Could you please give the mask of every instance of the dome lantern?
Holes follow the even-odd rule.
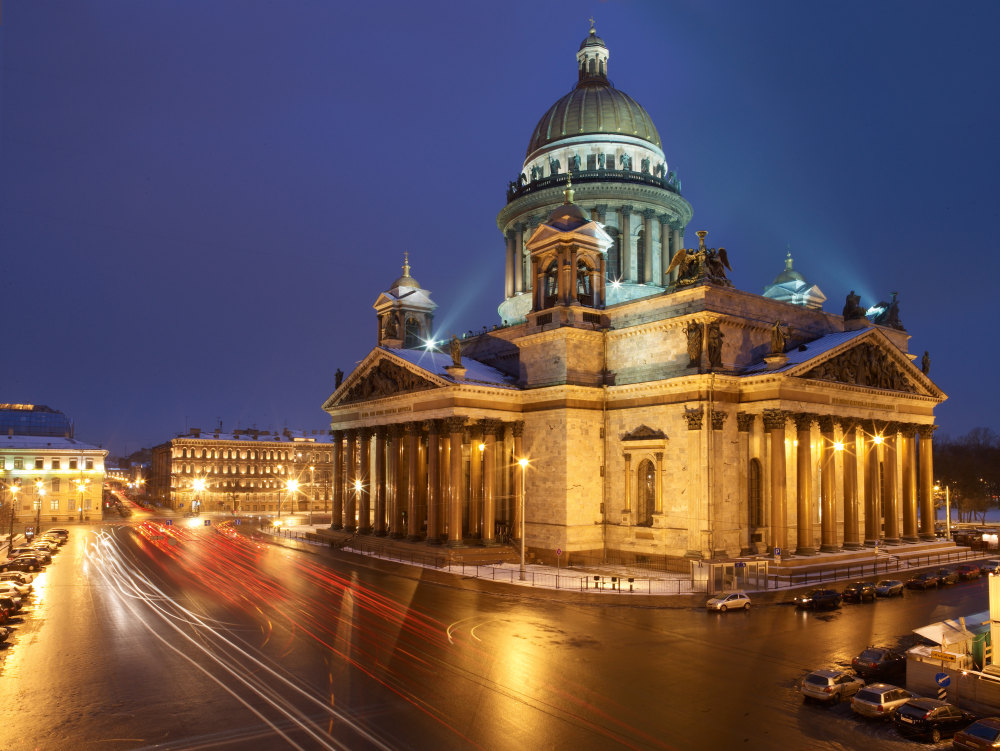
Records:
[[[579,85],[590,83],[609,85],[607,74],[607,64],[610,53],[603,40],[596,35],[593,18],[590,19],[591,26],[588,35],[581,44],[577,55],[579,79]]]

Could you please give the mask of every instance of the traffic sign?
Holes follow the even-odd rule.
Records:
[[[204,522],[204,526],[210,526],[211,524],[211,520],[209,519],[205,519]]]
[[[164,525],[167,526],[171,526],[173,523],[172,519],[167,519],[164,521]]]
[[[563,551],[562,552],[561,548],[558,548],[556,551],[556,556],[559,557],[561,556]]]
[[[773,550],[773,553],[774,557],[780,557],[781,553],[781,551],[780,547],[775,546]]]
[[[950,684],[950,676],[946,673],[937,673],[935,676],[935,680],[938,685],[942,687],[948,687]]]
[[[738,561],[734,562],[734,567],[744,567],[746,566],[746,562],[744,561]]]

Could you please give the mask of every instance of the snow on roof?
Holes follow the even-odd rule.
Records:
[[[176,439],[184,438],[198,440],[239,441],[247,441],[285,443],[332,443],[332,437],[328,431],[319,431],[312,433],[307,431],[291,430],[284,432],[269,431],[252,429],[241,429],[234,432],[195,429],[187,433],[177,434]]]
[[[463,379],[456,379],[445,368],[453,364],[449,354],[421,349],[401,349],[382,347],[384,349],[431,374],[456,383],[474,383],[498,388],[517,389],[514,379],[498,370],[473,359],[465,357],[461,358],[462,366],[467,370]]]
[[[963,619],[950,619],[912,630],[913,632],[939,645],[952,644],[968,638],[974,633],[978,633],[984,630],[983,626],[989,622],[989,611],[984,611],[965,616]]]
[[[95,446],[87,444],[72,438],[45,436],[9,435],[0,437],[0,449],[39,450],[100,451],[104,450]]]
[[[786,363],[780,367],[769,370],[766,362],[762,360],[748,367],[742,375],[758,375],[764,373],[779,373],[790,369],[822,355],[843,344],[861,336],[874,329],[863,328],[852,331],[835,332],[796,347],[785,353],[788,359]]]

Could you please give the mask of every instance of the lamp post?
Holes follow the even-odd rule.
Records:
[[[90,480],[88,478],[77,480],[74,481],[80,494],[79,517],[79,521],[83,522],[83,513],[85,492]]]
[[[520,507],[520,564],[519,577],[520,581],[525,581],[525,481],[526,469],[529,463],[528,458],[521,458],[518,462],[521,468],[521,482]]]
[[[44,481],[40,479],[35,481],[35,484],[38,496],[36,511],[36,515],[35,536],[36,538],[40,536],[40,513],[45,493]]]
[[[192,487],[194,492],[201,493],[205,492],[206,486],[206,482],[204,478],[197,478],[192,481]],[[198,501],[198,507],[199,511],[196,513],[200,513],[201,500]],[[195,498],[192,501],[192,507],[194,504]]]
[[[286,483],[286,489],[290,497],[299,490],[299,481],[295,479],[289,479]],[[277,514],[279,520],[280,519],[281,505],[281,501],[279,497],[278,510]]]
[[[20,488],[19,480],[15,480],[10,484],[11,497],[12,495],[11,504],[10,531],[8,539],[9,547],[13,545],[13,535],[17,506],[16,498]]]
[[[307,495],[309,506],[309,525],[312,526],[313,522],[313,508],[315,497],[314,472],[314,465],[309,465],[310,477],[310,489]]]

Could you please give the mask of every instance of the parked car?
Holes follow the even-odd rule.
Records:
[[[841,604],[841,595],[834,590],[828,589],[813,589],[797,595],[792,600],[798,608],[809,609],[832,608],[838,608]]]
[[[65,538],[53,533],[46,533],[39,538],[38,539],[42,541],[49,542],[55,545],[60,546],[66,543],[66,538]]]
[[[929,572],[924,572],[911,577],[906,583],[906,587],[910,589],[920,589],[935,588],[939,586],[939,575]]]
[[[31,549],[42,552],[50,558],[54,554],[58,552],[58,546],[53,543],[49,543],[41,540],[37,540],[31,544]]]
[[[858,675],[867,680],[892,678],[905,674],[906,659],[905,655],[888,648],[871,646],[864,650],[856,657],[852,659],[852,667]]]
[[[717,596],[710,599],[706,602],[707,609],[723,612],[732,609],[738,609],[749,610],[751,603],[750,598],[742,591],[733,591],[735,592],[721,593]]]
[[[956,570],[948,568],[940,568],[935,571],[939,578],[939,582],[941,586],[957,583],[959,579],[959,575]]]
[[[29,592],[33,589],[32,580],[32,576],[31,575],[16,571],[0,573],[0,583],[9,582],[26,587]]]
[[[842,601],[859,602],[869,601],[874,602],[876,598],[876,591],[875,584],[871,582],[861,581],[856,581],[848,584],[842,591]]]
[[[7,557],[11,559],[15,558],[20,555],[27,553],[31,553],[36,552],[29,545],[25,545],[23,546],[13,547],[8,550]]]
[[[23,606],[23,601],[17,596],[5,593],[0,593],[0,605],[7,613],[9,617],[19,612]]]
[[[877,596],[882,597],[903,596],[904,583],[899,580],[886,579],[878,581],[875,586]]]
[[[60,536],[64,541],[68,539],[68,530],[63,528],[52,528],[48,530],[46,534],[55,534]]]
[[[32,560],[37,564],[39,569],[43,568],[51,560],[50,556],[48,562],[41,551],[33,551],[30,553],[23,553],[18,555],[14,560]]]
[[[0,571],[5,572],[9,571],[34,572],[39,570],[42,566],[40,559],[33,557],[24,557],[5,561],[0,564]]]
[[[894,725],[898,733],[907,738],[924,737],[937,744],[943,737],[949,737],[975,720],[975,716],[947,702],[928,698],[914,698],[899,707],[893,719]]]
[[[26,585],[16,581],[7,580],[9,581],[0,581],[0,594],[7,592],[12,593],[19,597],[26,597],[32,591],[32,585],[28,584]]]
[[[4,642],[8,639],[11,632],[8,628],[4,627],[0,627],[0,642]]]
[[[955,570],[958,575],[960,580],[972,580],[980,578],[981,574],[980,567],[974,564],[963,564],[958,566]]]
[[[891,719],[896,709],[914,696],[911,692],[896,686],[884,683],[874,683],[866,686],[855,695],[852,700],[852,710],[856,713],[867,717],[887,719]]]
[[[1000,573],[1000,560],[992,559],[979,564],[981,573],[985,575],[990,573],[995,574]]]
[[[978,751],[988,749],[1000,749],[1000,718],[992,717],[978,720],[962,730],[955,733],[952,742],[952,748],[964,751]]]
[[[812,672],[803,679],[800,689],[805,701],[813,700],[828,703],[835,703],[852,696],[860,691],[864,686],[864,680],[846,671],[833,669],[823,669]]]

